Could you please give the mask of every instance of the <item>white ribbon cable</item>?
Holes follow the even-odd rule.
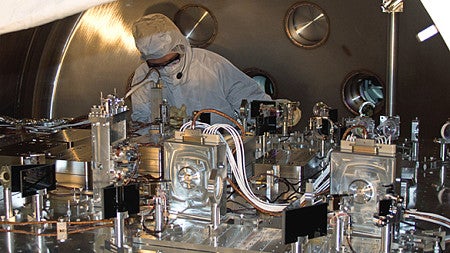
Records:
[[[450,229],[450,225],[447,224],[443,222],[437,220],[424,217],[423,217],[419,215],[410,215],[413,216],[415,219],[420,220],[421,220],[436,224],[442,226],[446,227],[446,228]]]
[[[231,170],[233,174],[238,185],[245,196],[254,204],[260,208],[272,212],[280,212],[289,204],[279,204],[267,203],[258,198],[253,192],[248,182],[245,167],[244,145],[241,137],[239,133],[232,126],[225,124],[218,124],[211,126],[204,129],[204,133],[213,134],[219,134],[222,140],[224,140],[223,136],[220,134],[219,129],[223,129],[227,131],[231,136],[235,144],[236,152],[236,161],[232,151],[227,143],[227,157],[230,164]]]
[[[450,223],[450,219],[444,216],[437,214],[425,212],[413,210],[406,211],[412,214],[423,216],[423,215],[433,217],[437,219],[439,219],[448,223]]]

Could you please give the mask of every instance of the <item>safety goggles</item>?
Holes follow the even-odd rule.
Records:
[[[150,63],[148,60],[146,61],[149,68],[152,68],[161,69],[165,67],[175,63],[179,61],[181,57],[179,53],[172,58],[165,62],[161,63]]]

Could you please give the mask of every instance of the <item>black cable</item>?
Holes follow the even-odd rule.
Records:
[[[264,195],[265,200],[269,202],[270,203],[274,203],[282,196],[290,191],[290,183],[284,178],[268,173],[262,173],[257,176],[271,176],[278,180],[279,181],[283,182],[287,187],[287,190],[277,195],[278,196],[274,199],[273,200],[268,198],[265,196]]]
[[[288,136],[283,139],[278,140],[281,142],[285,142],[285,141],[289,140],[290,136]]]
[[[227,196],[227,200],[229,200],[235,193],[235,191],[232,192],[228,194],[230,195]]]
[[[287,197],[286,199],[288,200],[292,200],[290,199],[292,198],[296,195],[295,194],[299,193],[297,194],[304,194],[302,193],[297,191],[296,193],[295,191],[288,196]]]
[[[264,195],[264,199],[270,203],[274,203],[278,201],[283,195],[291,191],[291,186],[293,190],[295,192],[288,196],[290,197],[281,200],[285,203],[290,199],[291,195],[296,193],[301,194],[295,187],[291,182],[289,182],[287,178],[282,177],[267,173],[262,173],[257,176],[272,176],[280,182],[282,182],[287,186],[287,190],[286,190],[279,194],[277,196],[275,199],[270,199],[265,196]],[[253,178],[256,176],[252,177]]]
[[[356,253],[356,252],[353,248],[349,237],[347,235],[346,237],[347,243],[349,247],[351,252]]]

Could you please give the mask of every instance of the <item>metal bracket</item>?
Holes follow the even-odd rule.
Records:
[[[57,222],[57,238],[59,241],[63,241],[67,240],[68,237],[67,222]]]
[[[394,13],[403,12],[403,0],[383,0],[382,5],[381,7],[383,12],[388,13]]]

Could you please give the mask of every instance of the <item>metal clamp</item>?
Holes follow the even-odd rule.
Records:
[[[208,180],[207,189],[207,195],[209,199],[211,207],[211,228],[215,230],[216,229],[217,229],[220,223],[220,209],[218,204],[220,201],[222,196],[223,190],[223,180],[218,174],[218,170],[216,169],[212,169]]]
[[[403,0],[383,0],[382,5],[381,7],[383,12],[388,13],[392,13],[403,12]]]

